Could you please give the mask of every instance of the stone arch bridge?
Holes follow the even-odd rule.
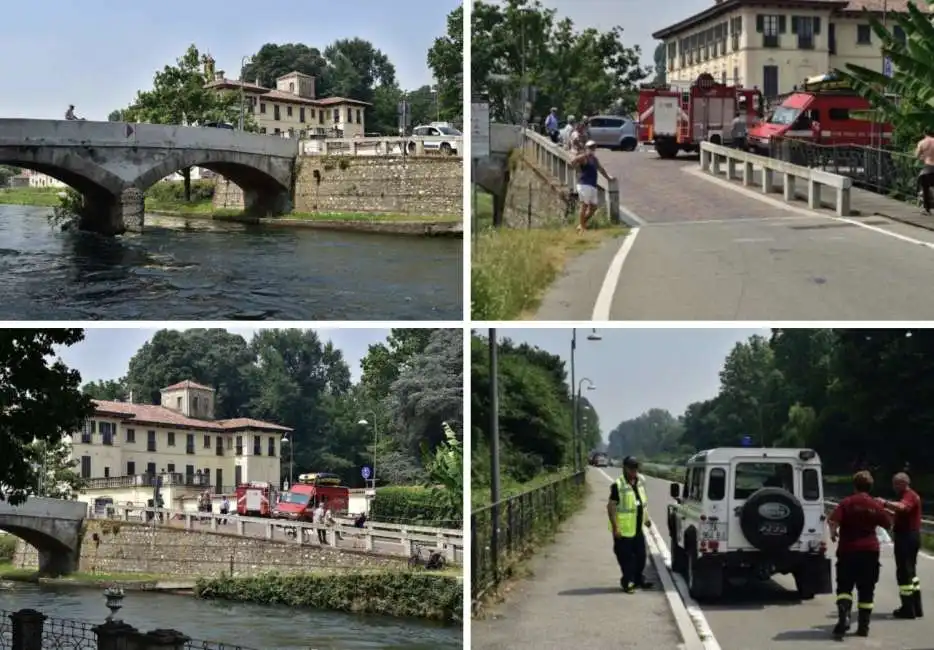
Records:
[[[50,575],[66,575],[77,570],[80,557],[83,524],[87,514],[87,504],[82,502],[36,497],[30,497],[26,502],[14,507],[6,501],[0,502],[0,531],[5,531],[25,541],[38,551],[40,573]]]
[[[82,194],[85,199],[85,210],[80,219],[80,228],[110,235],[130,231],[141,232],[144,224],[144,191],[173,172],[193,166],[203,167],[222,175],[243,189],[246,211],[262,216],[287,212],[291,207],[294,166],[299,144],[297,140],[241,132],[227,129],[103,122],[21,119],[0,119],[0,163],[38,171],[62,181]]]

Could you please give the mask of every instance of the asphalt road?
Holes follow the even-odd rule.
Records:
[[[610,320],[934,320],[934,233],[876,216],[841,219],[825,211],[815,215],[802,207],[793,210],[774,197],[767,203],[737,189],[699,176],[697,158],[661,160],[653,153],[600,152],[599,157],[607,171],[620,179],[620,201],[628,220],[638,224],[604,306]],[[588,320],[594,317],[599,295],[613,260],[620,254],[620,240],[578,257],[545,295],[538,318],[553,320]]]
[[[796,597],[793,580],[785,575],[769,581],[735,589],[716,604],[700,604],[700,609],[721,650],[767,650],[771,649],[816,650],[834,646],[830,631],[836,620],[834,595],[821,595],[810,601],[801,601]],[[845,646],[855,648],[883,648],[887,650],[931,650],[934,646],[934,609],[924,619],[912,621],[895,621],[889,614],[899,605],[891,546],[883,550],[881,578],[876,592],[874,617],[869,638],[847,637]],[[670,500],[667,480],[647,478],[647,493],[650,511],[667,543],[666,507]],[[917,568],[923,590],[934,583],[934,559],[922,556]],[[618,477],[619,469],[609,467],[605,473]],[[928,610],[934,605],[934,599],[928,596]]]
[[[583,509],[565,523],[552,544],[537,551],[528,564],[529,577],[516,582],[508,592],[504,603],[471,624],[473,650],[569,650],[575,648],[645,650],[674,650],[683,642],[651,562],[645,576],[656,583],[656,589],[631,595],[623,594],[619,586],[620,573],[613,554],[606,512],[609,483],[601,474],[591,471],[588,476],[592,491]]]

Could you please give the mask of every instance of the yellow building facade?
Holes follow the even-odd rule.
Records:
[[[80,499],[90,501],[99,497],[109,497],[119,504],[143,501],[142,495],[152,499],[154,477],[159,476],[174,499],[189,498],[205,490],[218,494],[231,494],[237,484],[255,481],[266,482],[281,488],[280,456],[283,439],[292,429],[272,423],[245,418],[214,420],[215,390],[188,380],[161,390],[161,404],[155,405],[127,402],[95,401],[95,413],[86,423],[84,430],[71,436],[71,459],[85,484]]]
[[[667,79],[670,84],[689,84],[702,73],[710,73],[718,82],[762,90],[763,96],[772,97],[792,91],[808,78],[853,64],[882,72],[884,67],[880,41],[870,27],[863,9],[880,18],[907,11],[908,0],[808,0],[804,1],[758,0],[718,0],[707,9],[654,33],[653,37],[664,42],[667,61]],[[904,38],[904,32],[891,21],[889,25],[897,37]]]
[[[250,114],[257,125],[260,133],[303,139],[314,137],[345,138],[363,137],[365,133],[365,110],[370,104],[355,99],[340,97],[316,98],[315,77],[295,71],[279,77],[276,82],[276,89],[261,86],[258,79],[253,83],[225,78],[224,72],[215,70],[213,58],[206,58],[204,64],[206,78],[213,79],[206,86],[219,92],[242,93],[244,112]]]

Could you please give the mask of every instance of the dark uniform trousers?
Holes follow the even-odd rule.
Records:
[[[921,615],[920,581],[916,573],[917,559],[920,547],[920,533],[916,531],[894,533],[894,554],[896,565],[896,578],[903,607],[910,607],[916,617]]]
[[[614,538],[614,552],[621,570],[624,583],[640,586],[645,582],[643,575],[646,563],[646,541],[641,524],[635,536],[630,538]]]
[[[857,609],[871,611],[873,607],[875,588],[880,576],[880,551],[851,551],[843,553],[838,553],[836,566],[837,596],[837,604],[852,607],[854,586],[858,594]]]

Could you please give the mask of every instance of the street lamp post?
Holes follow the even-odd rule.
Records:
[[[289,446],[289,483],[290,487],[294,485],[293,472],[294,450],[294,441],[287,436],[282,436],[281,443]]]
[[[583,466],[582,459],[582,438],[579,421],[579,406],[582,390],[582,386],[585,382],[588,384],[587,391],[595,390],[596,386],[590,379],[585,377],[580,380],[577,385],[577,389],[573,415],[575,420],[576,429],[578,433],[576,442],[577,444],[575,450],[576,458],[576,462]]]
[[[576,414],[576,393],[574,392],[575,386],[575,354],[577,345],[576,328],[572,328],[571,353],[571,373],[572,423],[572,438],[575,451],[577,447],[578,430],[578,426]],[[594,327],[586,339],[590,341],[600,341],[602,337],[597,334]],[[578,466],[577,458],[575,458],[575,471],[581,471],[582,468]]]
[[[245,64],[252,62],[252,57],[248,55],[241,58],[240,94],[240,104],[239,127],[240,132],[244,130],[244,113],[245,95],[244,91],[245,77]]]
[[[373,417],[374,445],[372,466],[372,476],[371,478],[374,491],[376,487],[376,479],[377,475],[376,471],[377,465],[377,456],[378,434],[377,419],[374,413],[370,415]],[[365,419],[361,419],[357,423],[362,426],[368,426],[370,423]]]

